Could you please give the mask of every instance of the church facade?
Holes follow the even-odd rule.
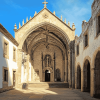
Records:
[[[47,82],[54,83],[60,82],[63,83],[67,83],[69,84],[69,88],[81,89],[81,91],[85,92],[89,91],[92,97],[96,97],[100,95],[100,41],[100,35],[99,37],[100,31],[100,1],[98,0],[94,0],[93,4],[92,5],[92,16],[89,21],[90,22],[83,21],[82,24],[82,32],[80,36],[75,36],[75,25],[70,26],[70,23],[66,24],[66,20],[62,22],[62,15],[60,20],[56,15],[55,12],[50,12],[46,7],[46,2],[44,2],[44,8],[38,13],[35,12],[34,17],[30,18],[31,19],[26,19],[26,23],[25,24],[23,19],[23,25],[21,26],[19,22],[19,27],[18,29],[16,23],[14,27],[15,35],[15,39],[11,36],[9,32],[0,24],[0,48],[1,46],[0,57],[1,59],[0,66],[1,73],[0,78],[0,85],[1,91],[6,91],[4,90],[10,89],[14,86],[17,88],[22,88],[23,84],[36,83],[43,83],[41,82],[49,83]]]

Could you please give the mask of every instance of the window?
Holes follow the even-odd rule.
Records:
[[[13,47],[13,61],[16,61],[16,49],[17,48]]]
[[[45,62],[45,67],[50,67],[51,65],[51,56],[50,55],[46,55],[44,60]]]
[[[8,82],[8,70],[6,69],[4,69],[4,81]]]
[[[79,55],[79,45],[77,45],[77,55]]]
[[[7,45],[9,44],[5,43],[4,44],[4,54],[7,55]]]
[[[85,47],[89,46],[88,45],[88,35],[86,33],[85,38]]]
[[[8,59],[9,59],[9,42],[4,39],[4,48],[3,52],[4,50],[3,56]]]

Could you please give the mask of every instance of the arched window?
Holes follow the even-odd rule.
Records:
[[[50,55],[46,55],[44,60],[45,62],[45,67],[51,67],[51,56]]]

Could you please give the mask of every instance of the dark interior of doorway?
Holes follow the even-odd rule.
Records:
[[[90,63],[88,61],[87,70],[87,89],[89,93],[90,91]]]
[[[46,70],[45,73],[45,82],[50,82],[50,74],[49,72],[48,74],[49,70]]]

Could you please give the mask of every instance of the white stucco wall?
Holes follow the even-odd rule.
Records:
[[[12,86],[13,84],[13,69],[17,69],[17,63],[13,61],[13,45],[16,49],[17,51],[17,46],[12,43],[5,35],[0,32],[0,88],[4,87],[2,86],[3,78],[3,74],[2,70],[3,72],[3,67],[7,67],[9,69],[8,72],[8,86]],[[7,59],[3,57],[3,47],[4,41],[3,43],[4,39],[8,41],[9,43],[9,59]],[[16,56],[17,58],[17,53]]]

